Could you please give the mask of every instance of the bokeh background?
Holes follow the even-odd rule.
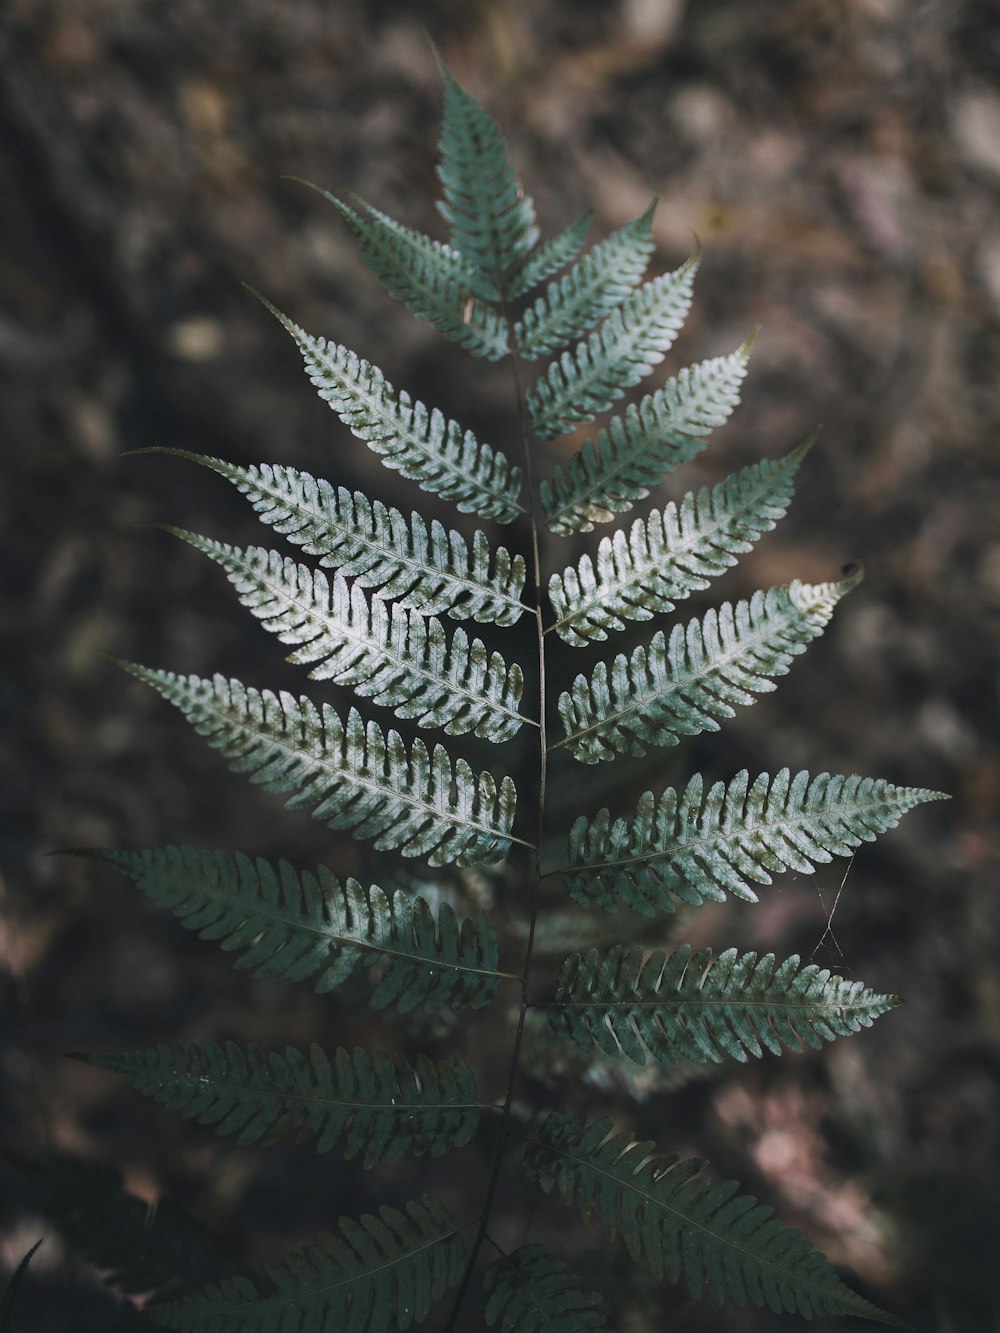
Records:
[[[230,1036],[267,1045],[399,1040],[390,1021],[356,1020],[357,1006],[248,978],[107,870],[46,853],[63,846],[221,846],[366,872],[360,853],[239,780],[158,700],[107,662],[105,652],[183,671],[239,673],[256,685],[300,684],[202,557],[146,523],[166,520],[241,544],[263,539],[241,499],[221,480],[173,458],[121,458],[125,450],[172,445],[243,462],[286,461],[432,515],[446,510],[378,464],[311,394],[292,344],[240,285],[250,281],[312,331],[346,342],[410,391],[512,448],[507,372],[474,363],[396,307],[364,271],[335,212],[284,174],[355,192],[407,223],[432,230],[440,82],[425,33],[501,124],[547,233],[593,207],[596,238],[642,211],[657,192],[657,266],[674,267],[699,236],[705,254],[693,316],[661,374],[731,349],[761,325],[741,411],[664,498],[790,448],[823,423],[788,520],[715,589],[727,598],[794,577],[825,580],[860,558],[868,577],[780,688],[717,735],[613,775],[620,809],[630,786],[782,767],[858,772],[952,792],[846,863],[783,880],[757,907],[704,911],[689,928],[699,943],[794,951],[909,1001],[870,1032],[814,1054],[740,1068],[623,1110],[636,1129],[739,1178],[810,1235],[858,1288],[926,1333],[978,1333],[999,1328],[1000,1044],[997,629],[1000,592],[997,353],[1000,348],[1000,20],[987,0],[603,0],[599,3],[225,3],[221,0],[7,0],[0,15],[0,348],[4,628],[0,950],[0,1134],[14,1154],[60,1153],[115,1166],[141,1198],[173,1197],[235,1258],[255,1263],[349,1214],[432,1187],[456,1207],[484,1173],[474,1150],[374,1177],[300,1147],[237,1150],[61,1052]],[[112,1326],[111,1300],[41,1219],[37,1194],[8,1164],[0,1177],[0,1261],[7,1269],[42,1234],[14,1327],[41,1333]],[[774,1315],[695,1305],[622,1267],[602,1282],[623,1330],[771,1331]],[[571,1213],[511,1184],[498,1204],[497,1231],[515,1245],[528,1233],[563,1244],[597,1285],[603,1240]],[[416,1034],[426,1046],[475,1052],[501,1088],[504,1054],[491,1017]],[[549,1090],[526,1082],[521,1095],[590,1111],[621,1104],[568,1078]],[[584,788],[569,767],[552,771],[554,798],[572,809]],[[471,886],[518,907],[516,883]],[[580,442],[569,438],[538,461],[542,473]],[[483,1324],[471,1298],[466,1326]]]

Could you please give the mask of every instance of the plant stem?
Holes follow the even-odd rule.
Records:
[[[548,754],[546,727],[546,678],[545,633],[542,605],[543,592],[536,499],[530,446],[525,411],[519,359],[515,348],[512,354],[513,372],[519,424],[525,460],[525,478],[529,501],[534,587],[539,689],[538,697],[539,775],[536,836],[532,852],[532,865],[529,924],[521,980],[521,1000],[503,1108],[499,1138],[479,1228],[444,1333],[452,1333],[484,1239],[497,1189],[504,1153],[510,1133],[510,1113],[528,1007],[528,986],[537,920],[539,888],[542,877],[541,847],[544,823]],[[502,305],[504,316],[510,325],[505,301]]]

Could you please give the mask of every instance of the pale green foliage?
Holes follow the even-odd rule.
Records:
[[[801,771],[793,776],[784,768],[772,777],[764,772],[751,781],[745,769],[728,782],[716,781],[706,793],[701,775],[693,776],[682,793],[668,787],[659,798],[644,792],[632,818],[612,821],[607,808],[590,818],[582,815],[573,825],[569,840],[569,864],[562,877],[574,899],[584,905],[614,908],[615,900],[644,915],[674,910],[677,903],[697,905],[707,900],[723,900],[728,892],[750,903],[758,900],[751,884],[771,884],[772,873],[795,869],[808,874],[834,856],[850,856],[860,844],[897,825],[902,815],[922,802],[944,798],[943,793],[891,784],[883,780]]]
[[[602,956],[596,949],[566,957],[559,974],[556,997],[548,1011],[552,1028],[589,1051],[594,1042],[608,1055],[622,1054],[642,1066],[649,1056],[667,1067],[685,1060],[719,1063],[726,1054],[742,1062],[769,1051],[780,1056],[784,1045],[796,1051],[857,1032],[899,1003],[898,997],[878,995],[858,982],[846,980],[812,964],[802,967],[796,954],[776,966],[774,956],[728,950],[714,959],[710,948],[694,954],[686,943],[669,956],[657,949],[644,960],[642,948],[616,946]]]
[[[150,1312],[152,1322],[168,1328],[215,1333],[308,1333],[323,1328],[381,1333],[393,1326],[404,1330],[425,1319],[433,1303],[458,1281],[464,1265],[465,1250],[443,1204],[434,1195],[406,1203],[405,1212],[383,1205],[378,1217],[340,1218],[340,1236],[324,1233],[267,1272],[275,1290],[263,1295],[248,1278],[229,1278],[181,1300],[154,1307]]]
[[[622,303],[642,276],[654,247],[651,234],[655,202],[641,217],[627,224],[595,247],[566,274],[534,301],[513,328],[519,355],[530,360],[564,346],[567,340],[577,337],[580,329],[595,324]]]
[[[308,675],[353,687],[358,694],[391,709],[397,717],[417,720],[420,725],[442,727],[449,735],[470,732],[498,743],[512,737],[524,723],[518,709],[524,686],[520,666],[508,667],[498,653],[489,653],[479,638],[471,641],[461,627],[454,631],[450,643],[440,622],[378,598],[370,601],[357,582],[352,587],[339,572],[331,583],[323,573],[275,551],[254,547],[243,550],[178,529],[170,530],[213,559],[226,571],[243,604],[284,643],[305,645],[287,659],[295,663],[319,663]]]
[[[495,997],[499,983],[497,933],[490,916],[482,911],[460,923],[449,903],[439,904],[436,917],[424,898],[398,891],[390,897],[375,885],[366,890],[351,877],[342,884],[324,865],[301,873],[282,860],[276,868],[263,858],[175,847],[139,852],[102,851],[91,853],[133,879],[154,903],[174,913],[182,923],[205,939],[217,940],[225,951],[246,950],[234,963],[259,975],[289,982],[310,981],[318,994],[333,992],[360,968],[373,969],[370,1005],[376,1010],[391,1006],[403,1013],[418,1007],[428,1011],[484,1007]]]
[[[611,1333],[599,1295],[582,1287],[577,1277],[566,1264],[537,1245],[526,1245],[509,1255],[502,1255],[485,1273],[483,1283],[487,1298],[486,1321],[491,1328],[500,1319],[502,1333]]]
[[[419,1054],[414,1066],[399,1053],[338,1049],[331,1058],[315,1043],[307,1055],[288,1046],[283,1053],[207,1042],[190,1046],[162,1044],[150,1050],[78,1057],[125,1076],[136,1088],[184,1116],[215,1128],[217,1134],[235,1134],[237,1144],[273,1143],[288,1134],[313,1139],[320,1154],[342,1143],[347,1159],[363,1153],[363,1166],[391,1165],[407,1154],[439,1156],[470,1141],[478,1125],[475,1082],[469,1065],[459,1057],[438,1064]]]
[[[435,408],[430,410],[404,392],[396,393],[379,369],[344,347],[310,335],[264,301],[295,340],[303,356],[309,377],[321,396],[359,439],[383,458],[387,466],[456,504],[457,509],[508,523],[520,509],[521,469],[508,463],[505,456],[485,444]]]
[[[589,680],[581,674],[559,700],[559,711],[566,735],[554,745],[564,746],[581,762],[594,763],[624,754],[644,755],[647,745],[673,746],[684,736],[720,729],[717,719],[734,716],[735,706],[755,703],[755,695],[775,689],[772,678],[787,673],[792,660],[825,628],[839,599],[858,581],[857,576],[835,583],[808,585],[798,582],[756,593],[751,599],[709,610],[704,617],[673,628],[668,640],[660,630],[646,647],[638,646],[628,658],[620,653],[610,667],[600,662]]]
[[[787,1229],[751,1195],[738,1196],[736,1182],[713,1185],[699,1159],[680,1161],[675,1154],[658,1152],[652,1142],[638,1142],[629,1132],[615,1133],[610,1118],[589,1124],[581,1118],[553,1111],[529,1138],[524,1162],[528,1173],[547,1193],[557,1187],[565,1202],[576,1205],[585,1219],[596,1213],[610,1241],[620,1235],[631,1257],[658,1278],[684,1279],[696,1297],[705,1290],[721,1305],[725,1299],[767,1307],[777,1313],[794,1311],[809,1319],[824,1314],[855,1314],[899,1327],[903,1324],[847,1289],[823,1257],[795,1230]]]
[[[586,441],[564,468],[556,467],[550,480],[541,482],[539,493],[548,528],[558,535],[591,530],[595,524],[611,520],[616,513],[626,512],[681,464],[692,459],[705,449],[709,431],[724,424],[739,403],[739,387],[745,378],[752,340],[730,356],[712,359],[681,371],[660,389],[629,406],[623,416],[616,416],[598,433],[596,442]]]
[[[590,421],[624,395],[625,390],[639,383],[660,362],[678,334],[691,303],[693,283],[699,260],[696,256],[675,271],[651,280],[615,309],[594,333],[564,354],[524,394],[533,432],[543,440],[569,431],[576,423]]]
[[[510,625],[519,619],[524,609],[520,601],[525,579],[525,559],[501,547],[492,550],[482,530],[475,531],[471,547],[458,531],[447,530],[435,519],[429,526],[417,512],[407,517],[400,511],[290,467],[278,465],[240,466],[178,450],[157,450],[199,463],[231,481],[250,501],[261,520],[318,559],[321,566],[335,568],[360,586],[377,590],[383,596],[425,614],[446,614],[451,618]]]
[[[388,292],[418,317],[432,323],[444,336],[464,346],[472,354],[496,361],[508,353],[508,331],[503,318],[470,293],[495,299],[497,291],[491,282],[454,250],[392,220],[383,213],[358,199],[354,208],[323,189],[319,192],[337,207],[356,239],[369,269],[381,279]]]
[[[865,1028],[898,1001],[795,957],[691,949],[661,915],[731,894],[754,903],[754,885],[851,853],[935,793],[867,778],[780,772],[645,794],[630,817],[578,816],[564,869],[545,871],[555,784],[544,782],[551,748],[591,765],[712,730],[773,685],[825,626],[855,578],[772,588],[673,626],[567,682],[554,681],[553,634],[578,647],[660,616],[734,564],[785,513],[807,444],[654,509],[543,577],[536,500],[553,537],[587,531],[629,509],[697,453],[736,408],[752,345],[681,370],[597,428],[596,435],[522,498],[522,470],[444,412],[392,389],[377,366],[337,343],[313,336],[265,302],[296,342],[318,394],[386,466],[469,515],[522,526],[510,544],[533,554],[537,600],[523,603],[526,561],[475,528],[468,536],[282,464],[243,466],[171,449],[224,477],[313,564],[256,545],[242,548],[170,527],[224,568],[241,601],[314,677],[416,724],[492,744],[529,738],[543,800],[526,810],[527,837],[514,836],[516,770],[527,751],[510,744],[493,771],[475,772],[466,759],[319,700],[121,663],[175,705],[235,771],[372,849],[464,868],[503,863],[515,845],[532,854],[526,877],[520,851],[495,872],[434,877],[419,870],[396,891],[245,855],[177,848],[92,853],[256,976],[309,984],[322,996],[349,981],[370,983],[370,1009],[433,1015],[424,1025],[437,1041],[463,1008],[488,1006],[507,980],[518,1018],[509,1035],[513,1060],[490,1043],[486,1067],[510,1069],[505,1093],[480,1105],[468,1065],[375,1049],[270,1052],[211,1043],[87,1057],[187,1116],[251,1145],[291,1134],[375,1165],[459,1148],[498,1111],[488,1196],[462,1224],[478,1228],[468,1261],[458,1232],[436,1197],[341,1224],[272,1270],[273,1292],[219,1265],[197,1275],[178,1261],[184,1295],[147,1308],[141,1319],[198,1333],[376,1333],[422,1321],[449,1287],[462,1283],[446,1327],[454,1328],[489,1222],[507,1143],[525,1137],[528,1176],[599,1220],[649,1272],[714,1296],[804,1315],[851,1314],[897,1323],[847,1288],[808,1243],[752,1198],[624,1132],[556,1110],[526,1137],[512,1130],[517,1071],[543,1080],[569,1103],[573,1081],[645,1100],[721,1062],[812,1046]],[[579,256],[589,215],[540,244],[533,205],[518,181],[497,126],[444,68],[440,168],[448,243],[415,231],[360,200],[330,196],[374,275],[410,310],[477,357],[554,357],[516,405],[527,434],[548,440],[608,411],[662,362],[689,309],[699,257],[643,282],[653,250],[653,208]],[[559,1258],[529,1244],[486,1270],[487,1318],[512,1333],[606,1331],[605,1314]],[[144,1207],[117,1209],[88,1252],[136,1282],[151,1274]],[[537,667],[436,618],[512,627],[527,609],[536,628]],[[486,911],[467,916],[464,902],[493,903],[524,954],[514,974],[499,971],[497,927]],[[623,943],[611,935],[619,905],[650,918]],[[562,770],[559,793],[575,817],[588,785]],[[557,873],[578,906],[570,917],[539,883]],[[553,1000],[534,992],[546,959],[563,963]],[[563,738],[547,742],[545,700],[558,690]],[[523,682],[536,671],[540,689],[521,716]]]
[[[230,760],[230,767],[273,792],[290,793],[288,807],[307,809],[331,828],[352,830],[358,838],[374,838],[376,849],[398,849],[405,855],[428,855],[432,864],[490,862],[501,859],[509,847],[516,795],[509,777],[498,784],[488,771],[477,776],[463,759],[453,762],[441,745],[431,753],[419,738],[408,751],[397,732],[386,733],[351,708],[346,725],[327,703],[318,708],[307,697],[259,691],[217,674],[211,681],[193,675],[185,677],[124,662],[121,666],[153,687],[180,709],[199,733]]]
[[[553,627],[563,640],[575,646],[606,639],[609,631],[624,629],[626,621],[643,621],[674,609],[677,601],[709,585],[712,578],[738,562],[739,555],[751,550],[757,538],[784,516],[792,495],[792,480],[809,445],[804,445],[783,459],[752,464],[713,488],[687,494],[679,507],[671,501],[662,512],[655,509],[646,520],[637,519],[628,533],[621,529],[600,541],[595,563],[585,554],[576,565],[550,577],[549,598],[557,618]]]

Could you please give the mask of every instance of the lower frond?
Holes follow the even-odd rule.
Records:
[[[162,1044],[151,1050],[75,1057],[124,1076],[134,1087],[187,1118],[215,1127],[216,1134],[236,1134],[237,1145],[260,1143],[268,1146],[291,1133],[299,1143],[311,1138],[321,1154],[342,1143],[348,1160],[363,1152],[364,1168],[393,1164],[406,1154],[439,1156],[470,1141],[478,1126],[475,1080],[469,1065],[459,1057],[435,1065],[426,1055],[417,1055],[415,1068],[399,1053],[338,1049],[332,1059],[315,1043],[307,1055],[288,1046],[283,1053],[262,1051],[258,1046],[206,1043],[188,1046]]]
[[[697,906],[705,900],[723,900],[727,892],[752,903],[758,898],[750,884],[771,884],[773,873],[792,869],[811,874],[817,864],[851,854],[859,845],[896,826],[903,815],[922,802],[946,798],[943,793],[911,787],[897,787],[885,780],[802,771],[792,776],[787,768],[772,776],[762,772],[751,783],[747,769],[705,791],[702,775],[694,775],[682,793],[668,787],[658,799],[650,791],[643,794],[632,818],[612,821],[608,809],[576,819],[569,836],[569,866],[561,875],[572,897],[583,905],[614,909],[616,901],[644,915],[673,911],[679,902]]]
[[[711,948],[694,954],[686,943],[668,956],[658,948],[644,962],[641,948],[616,946],[603,955],[594,949],[566,957],[559,974],[556,998],[547,1008],[552,1029],[589,1053],[595,1044],[609,1056],[622,1055],[642,1066],[649,1056],[666,1067],[686,1060],[717,1064],[727,1055],[741,1062],[769,1051],[780,1056],[785,1046],[797,1052],[859,1031],[902,1002],[898,997],[879,994],[813,964],[802,967],[796,954],[775,967],[775,955],[727,950],[714,959]]]
[[[303,645],[286,660],[299,664],[317,662],[309,677],[334,681],[424,727],[441,727],[452,736],[469,732],[496,743],[510,739],[526,721],[517,710],[523,690],[523,675],[517,663],[509,667],[498,653],[490,653],[480,639],[470,640],[464,629],[455,629],[450,642],[440,621],[375,597],[370,600],[357,582],[350,586],[339,572],[330,581],[324,573],[274,551],[258,547],[238,548],[177,528],[168,529],[210,557],[225,570],[243,605],[285,644]]]
[[[557,1187],[565,1203],[577,1206],[586,1221],[595,1210],[610,1241],[620,1234],[631,1258],[657,1277],[676,1282],[683,1277],[696,1298],[705,1288],[720,1305],[727,1299],[811,1318],[820,1315],[857,1315],[902,1328],[903,1323],[847,1288],[826,1260],[798,1231],[784,1227],[769,1208],[750,1195],[738,1195],[738,1182],[712,1183],[700,1159],[679,1160],[675,1154],[658,1152],[654,1143],[637,1141],[629,1132],[616,1132],[610,1118],[592,1123],[555,1111],[528,1138],[524,1161],[528,1174],[547,1193]]]
[[[487,1298],[486,1321],[491,1328],[500,1319],[502,1333],[611,1333],[599,1293],[584,1289],[568,1265],[538,1245],[526,1245],[509,1255],[503,1254],[483,1275],[483,1286]]]
[[[283,859],[276,868],[263,858],[171,846],[162,849],[133,852],[94,850],[73,853],[100,859],[134,880],[153,903],[172,912],[184,926],[228,951],[243,950],[234,966],[253,970],[254,975],[288,982],[311,981],[317,994],[330,993],[360,968],[373,969],[370,1004],[376,1010],[391,1006],[403,1013],[421,1006],[427,1013],[485,1007],[494,999],[499,985],[497,932],[491,918],[483,911],[460,922],[450,904],[440,903],[436,917],[424,898],[396,891],[391,897],[375,886],[366,890],[352,877],[342,883],[325,867],[299,872]]]
[[[839,582],[807,585],[800,582],[755,593],[751,600],[725,604],[671,631],[669,639],[659,630],[647,646],[637,647],[628,659],[620,653],[611,666],[600,662],[589,681],[581,674],[559,700],[559,711],[566,735],[551,748],[567,747],[575,758],[590,765],[623,754],[644,755],[647,745],[674,746],[683,736],[719,730],[718,718],[733,717],[736,705],[752,705],[757,694],[774,690],[773,677],[786,674],[794,657],[824,630],[838,601],[859,581],[860,574]]]
[[[282,1262],[267,1269],[274,1291],[263,1295],[254,1282],[244,1278],[230,1279],[149,1311],[151,1321],[161,1326],[190,1333],[317,1333],[321,1330],[342,1330],[346,1333],[384,1333],[393,1326],[405,1330],[427,1318],[434,1303],[461,1279],[465,1260],[464,1246],[441,1201],[431,1195],[406,1203],[405,1212],[383,1205],[378,1217],[340,1218],[339,1235],[323,1233]]]
[[[408,752],[396,731],[386,734],[351,708],[346,725],[328,704],[318,708],[306,697],[260,691],[219,675],[210,680],[118,662],[125,669],[154,688],[182,711],[197,731],[229,759],[231,768],[272,792],[288,795],[289,808],[304,808],[330,828],[350,830],[359,839],[374,838],[377,849],[398,848],[404,856],[428,855],[432,864],[499,862],[509,850],[516,800],[515,787],[508,776],[499,785],[488,771],[476,776],[463,758],[454,762],[440,745],[431,754],[419,737]]]

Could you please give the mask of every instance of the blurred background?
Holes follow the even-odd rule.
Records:
[[[251,979],[107,869],[47,854],[56,847],[220,846],[367,874],[364,854],[234,777],[168,707],[105,660],[105,652],[184,672],[227,671],[260,686],[302,685],[204,558],[146,522],[169,521],[236,543],[266,541],[245,504],[224,481],[174,458],[121,458],[126,450],[170,445],[241,462],[286,462],[436,517],[450,511],[380,466],[313,395],[289,339],[240,285],[249,281],[310,330],[347,343],[399,385],[513,451],[508,370],[473,362],[393,304],[362,266],[335,211],[285,174],[358,195],[407,223],[442,235],[433,206],[441,83],[424,32],[501,125],[546,234],[593,208],[595,239],[641,212],[658,193],[656,269],[677,266],[699,236],[705,254],[693,314],[655,384],[687,363],[728,352],[761,325],[741,408],[707,453],[655,496],[660,501],[792,448],[822,423],[788,519],[711,592],[714,600],[794,578],[824,580],[862,559],[867,578],[780,687],[726,729],[641,765],[615,764],[613,802],[623,812],[633,788],[782,767],[854,772],[952,792],[846,862],[782,880],[760,903],[702,912],[688,931],[698,943],[800,954],[909,1002],[868,1032],[815,1054],[771,1060],[625,1105],[597,1087],[525,1082],[518,1094],[542,1104],[614,1110],[646,1137],[710,1159],[804,1230],[858,1288],[926,1333],[999,1330],[1000,1088],[998,744],[1000,217],[1000,21],[988,0],[605,0],[599,3],[225,3],[221,0],[7,0],[0,15],[0,411],[3,417],[4,634],[0,942],[0,1138],[17,1155],[59,1154],[115,1166],[140,1198],[173,1197],[235,1260],[255,1263],[349,1214],[435,1188],[463,1215],[463,1190],[485,1170],[474,1149],[373,1175],[300,1147],[240,1150],[61,1053],[229,1037],[270,1045],[400,1040],[390,1019],[352,1021],[350,1003]],[[514,1181],[498,1202],[498,1234],[560,1241],[610,1301],[620,1330],[770,1331],[773,1315],[696,1305],[623,1267],[600,1274],[601,1234]],[[112,1326],[109,1298],[41,1217],[37,1191],[10,1165],[0,1167],[0,1263],[8,1271],[42,1234],[14,1327],[44,1332]],[[417,1034],[422,1044],[473,1052],[502,1093],[505,1054],[491,1014]],[[554,768],[553,800],[572,812],[592,778]],[[597,543],[601,531],[548,549],[549,570]],[[470,886],[507,904],[516,925],[519,888],[503,881]],[[581,442],[567,436],[538,461],[542,476]],[[478,1297],[470,1297],[467,1327],[483,1326]]]

